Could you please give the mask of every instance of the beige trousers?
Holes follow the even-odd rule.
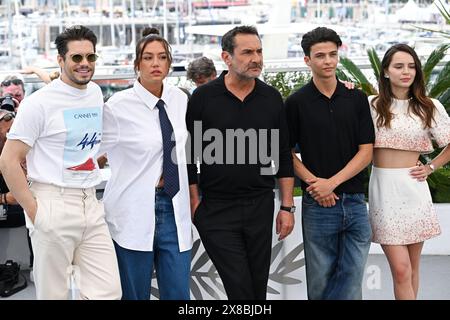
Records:
[[[71,279],[75,279],[80,299],[121,299],[121,288],[117,260],[112,240],[105,219],[103,204],[97,200],[95,189],[64,188],[33,182],[29,188],[37,201],[38,207],[34,223],[25,215],[32,243],[34,255],[34,261],[33,272],[37,299],[64,299],[73,298],[73,291],[69,291]]]

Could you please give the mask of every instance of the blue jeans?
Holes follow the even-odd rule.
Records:
[[[162,191],[156,193],[155,212],[155,225],[154,246],[153,251],[139,251],[131,250],[121,247],[114,242],[117,254],[123,294],[122,299],[127,300],[146,300],[150,299],[151,287],[151,280],[154,266],[158,285],[160,300],[190,300],[190,276],[191,250],[180,252],[179,249],[176,224],[175,225],[174,211],[171,199]]]
[[[362,299],[362,283],[365,266],[371,241],[371,230],[364,194],[341,194],[334,207],[326,208],[319,205],[309,194],[305,193],[302,199],[302,223],[305,257],[308,299],[333,299],[337,300]]]

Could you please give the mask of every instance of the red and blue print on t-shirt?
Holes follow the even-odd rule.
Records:
[[[76,182],[86,182],[91,179],[96,179],[96,167],[95,163],[96,159],[96,155],[101,141],[102,129],[102,109],[99,107],[93,107],[89,108],[83,108],[69,109],[64,111],[64,121],[67,132],[64,150],[64,170],[63,175],[65,183]]]

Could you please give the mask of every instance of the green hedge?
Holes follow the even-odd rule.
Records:
[[[450,203],[450,168],[441,168],[435,172],[428,178],[428,182],[433,200],[433,202],[438,203]]]

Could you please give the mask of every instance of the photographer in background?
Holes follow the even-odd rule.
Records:
[[[11,127],[16,114],[16,111],[24,95],[23,85],[23,81],[14,76],[9,76],[1,83],[2,93],[2,97],[0,97],[0,155],[6,141],[6,135]],[[0,228],[11,228],[20,227],[25,225],[24,211],[10,192],[0,171]],[[30,252],[30,268],[32,268],[34,258],[30,239],[27,231],[27,239]],[[22,166],[25,170],[26,166],[23,162]]]
[[[12,75],[5,77],[5,78],[1,83],[1,96],[4,97],[8,95],[17,100],[17,104],[16,108],[17,108],[21,101],[24,99],[25,95],[24,83],[21,79],[14,75]]]
[[[203,56],[194,60],[189,63],[187,70],[187,79],[192,81],[198,87],[212,80],[216,79],[217,73],[214,63],[211,59]]]
[[[23,209],[19,206],[18,206],[16,201],[9,191],[3,179],[3,175],[0,175],[0,227],[16,227],[23,226],[25,222],[23,214]],[[8,110],[10,106],[4,104],[5,99],[3,97],[1,101],[0,112],[0,154],[3,149],[3,147],[6,141],[6,135],[10,128],[12,124],[15,117],[15,112]]]

